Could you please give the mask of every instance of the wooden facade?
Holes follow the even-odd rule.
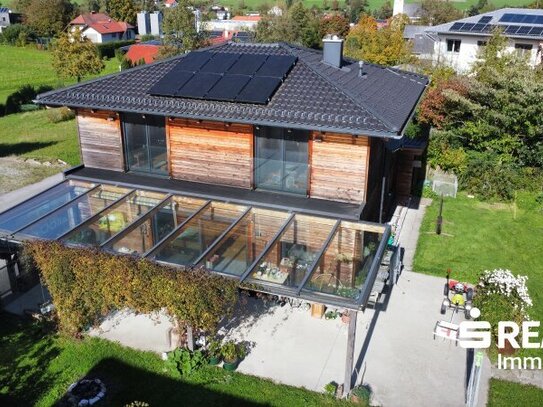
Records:
[[[167,121],[167,131],[169,142],[169,159],[172,177],[176,179],[245,188],[252,188],[253,160],[253,127],[249,125],[239,124],[228,125],[220,122],[201,122],[193,120],[176,119]]]
[[[118,171],[124,171],[125,167],[120,119],[117,113],[108,111],[77,110],[77,122],[79,135],[82,160],[85,166],[95,168],[101,168]]]

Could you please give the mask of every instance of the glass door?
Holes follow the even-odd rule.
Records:
[[[269,127],[261,127],[256,131],[255,140],[255,180],[256,188],[305,195],[307,194],[308,168],[308,145],[309,133],[304,131],[287,131],[286,129]]]
[[[128,171],[141,172],[160,175],[168,175],[167,151],[166,134],[165,129],[164,118],[155,116],[148,116],[144,118],[140,115],[134,114],[126,114],[122,116],[123,124],[123,129],[125,144],[125,152]]]

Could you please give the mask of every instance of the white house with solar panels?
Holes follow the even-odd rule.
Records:
[[[467,72],[478,57],[480,49],[484,46],[491,35],[495,27],[500,27],[505,35],[509,40],[508,48],[510,52],[516,52],[526,56],[533,66],[541,62],[543,42],[543,9],[504,8],[490,12],[431,27],[426,30],[427,36],[434,39],[434,48],[433,59],[435,63],[445,63],[460,72]]]

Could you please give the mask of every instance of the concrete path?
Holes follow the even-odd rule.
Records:
[[[59,173],[47,178],[37,183],[26,186],[17,190],[6,193],[0,195],[0,212],[12,207],[29,198],[58,183],[62,181],[64,177],[63,173]]]
[[[517,369],[513,370],[508,370],[498,369],[494,366],[492,370],[492,377],[503,380],[525,384],[533,385],[543,389],[543,370],[521,370]]]

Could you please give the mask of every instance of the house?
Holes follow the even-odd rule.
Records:
[[[434,49],[437,39],[435,35],[428,31],[432,26],[416,25],[407,24],[404,28],[403,36],[404,40],[412,42],[412,54],[417,56],[421,60],[431,61],[433,57]]]
[[[405,4],[404,0],[394,0],[393,7],[393,16],[396,16],[398,14],[405,14],[412,22],[416,22],[421,20],[423,12],[422,8],[421,3],[409,3]]]
[[[449,65],[460,72],[466,72],[470,70],[474,62],[477,61],[479,52],[495,29],[501,29],[508,40],[507,51],[517,53],[526,57],[531,65],[535,66],[541,62],[541,45],[543,41],[543,9],[504,8],[428,28],[426,32],[436,38],[434,46],[433,61],[437,63],[444,63]]]
[[[114,20],[105,13],[92,12],[80,15],[70,22],[70,28],[73,33],[76,28],[79,28],[82,34],[92,42],[95,43],[102,43],[125,40],[130,40],[135,38],[135,30],[133,26],[125,22],[118,22]]]
[[[165,8],[169,8],[176,7],[178,4],[176,0],[164,0],[164,6]]]
[[[9,9],[5,7],[0,7],[0,33],[2,32],[4,28],[10,25],[21,23],[22,19],[22,15],[18,13],[14,13]]]
[[[155,11],[151,13],[147,11],[140,11],[137,15],[137,23],[138,33],[140,36],[147,35],[160,36],[163,34],[162,29],[162,25],[163,15],[161,11]]]
[[[124,57],[129,60],[134,64],[141,63],[139,62],[143,60],[147,64],[154,62],[160,51],[161,41],[149,41],[149,42],[130,45]]]
[[[205,23],[206,30],[213,31],[226,31],[230,32],[245,31],[252,31],[256,30],[256,26],[261,19],[261,16],[257,15],[249,15],[247,16],[235,16],[230,19],[215,19],[207,21]]]
[[[120,255],[138,256],[173,266],[203,267],[210,272],[236,280],[242,288],[311,302],[322,316],[324,305],[346,308],[350,316],[345,373],[345,389],[350,390],[353,367],[357,311],[368,307],[391,280],[398,261],[398,251],[388,252],[391,226],[373,221],[384,221],[383,214],[399,190],[409,195],[414,169],[423,146],[405,142],[404,132],[429,82],[425,76],[344,58],[342,39],[326,37],[323,52],[287,44],[224,43],[39,95],[35,102],[47,106],[68,106],[76,111],[82,165],[65,172],[65,181],[0,214],[0,250],[14,263],[14,246],[31,239],[58,240],[69,246],[91,246]]]

